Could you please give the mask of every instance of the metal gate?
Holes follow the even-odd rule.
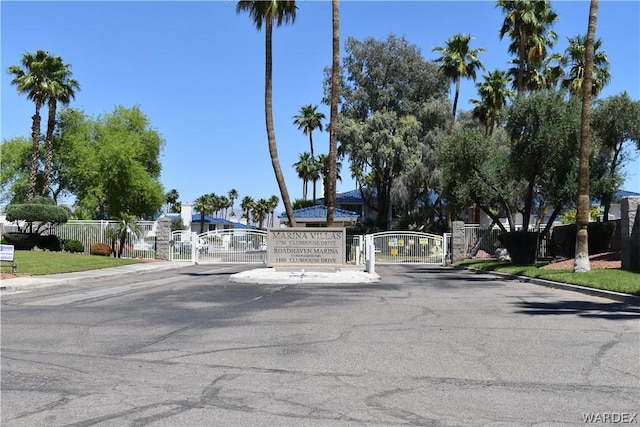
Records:
[[[375,249],[375,262],[379,264],[388,264],[407,263],[430,264],[442,265],[445,263],[447,250],[447,243],[443,236],[425,233],[406,231],[387,231],[385,232],[375,233],[366,237],[372,238]],[[367,254],[368,258],[372,254]]]
[[[184,260],[196,263],[239,263],[243,264],[252,263],[264,263],[266,259],[267,232],[262,230],[228,229],[230,230],[215,230],[200,234],[193,233],[186,231],[177,231],[172,233],[172,243],[171,260]]]

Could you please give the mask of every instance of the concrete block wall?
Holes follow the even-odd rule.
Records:
[[[640,271],[640,197],[626,197],[621,200],[621,234],[622,268],[626,270],[636,271]]]
[[[170,260],[170,254],[171,224],[171,220],[166,217],[158,218],[158,222],[156,234],[156,259],[161,260]]]

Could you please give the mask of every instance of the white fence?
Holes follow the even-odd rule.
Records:
[[[95,243],[104,243],[114,248],[117,254],[119,250],[120,238],[112,239],[112,230],[118,227],[118,221],[98,221],[72,220],[56,226],[51,226],[41,230],[41,235],[56,235],[60,240],[67,239],[78,240],[84,245],[84,254],[89,254],[91,245]],[[156,250],[156,221],[141,221],[136,223],[138,231],[129,230],[123,248],[122,257],[131,258],[154,259]],[[18,231],[17,226],[5,226],[1,228],[0,233],[14,232]]]

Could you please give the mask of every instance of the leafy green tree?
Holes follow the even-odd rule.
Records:
[[[577,273],[590,271],[588,244],[588,230],[590,201],[589,184],[589,162],[591,146],[590,141],[590,117],[594,63],[595,36],[598,6],[598,0],[591,0],[589,13],[588,28],[585,45],[585,60],[584,75],[582,85],[582,108],[580,132],[580,144],[578,190],[576,223],[577,227],[576,240],[576,246],[573,271]]]
[[[34,54],[27,52],[24,53],[21,61],[21,65],[13,65],[8,68],[8,73],[13,76],[11,84],[15,86],[18,93],[26,95],[28,99],[34,102],[35,108],[35,112],[32,118],[32,124],[31,137],[32,141],[31,158],[28,181],[27,197],[27,201],[31,201],[35,195],[36,191],[36,179],[38,168],[39,159],[40,131],[41,119],[40,110],[46,98],[46,89],[49,77],[47,71],[52,58],[49,53],[43,50],[37,50]]]
[[[325,115],[317,110],[318,106],[314,106],[309,104],[301,107],[300,111],[297,115],[293,116],[294,123],[304,134],[309,136],[310,152],[312,157],[314,157],[313,141],[312,134],[314,130],[323,131],[323,125],[322,120],[325,120]]]
[[[520,211],[523,216],[523,229],[528,230],[531,215],[535,207],[543,201],[546,194],[551,188],[561,188],[571,176],[571,168],[566,167],[577,155],[577,143],[579,132],[579,108],[575,100],[567,101],[565,92],[547,91],[538,91],[526,97],[520,97],[510,109],[506,126],[512,142],[510,161],[515,178],[524,180],[525,188],[521,196],[522,204]]]
[[[432,50],[440,52],[443,55],[434,61],[440,64],[440,69],[446,77],[455,83],[455,90],[450,131],[452,131],[455,124],[457,107],[460,88],[460,83],[462,78],[469,78],[475,81],[476,77],[476,73],[478,69],[485,69],[478,57],[478,54],[483,53],[484,49],[480,48],[472,49],[469,46],[472,36],[464,34],[456,34],[448,39],[444,47],[437,46]]]
[[[75,96],[76,91],[81,89],[78,82],[72,78],[71,66],[63,62],[61,57],[55,56],[48,64],[47,73],[50,77],[45,89],[45,96],[48,101],[48,121],[45,142],[44,181],[42,191],[42,196],[48,196],[50,191],[50,185],[53,157],[54,131],[56,123],[56,113],[58,101],[66,106]]]
[[[0,201],[12,203],[25,203],[29,185],[28,181],[29,173],[31,148],[32,142],[23,137],[19,137],[8,140],[3,140],[0,146]]]
[[[450,104],[446,97],[448,84],[446,77],[439,72],[436,64],[424,60],[417,47],[408,43],[405,39],[391,35],[385,40],[380,41],[370,38],[362,42],[352,38],[347,39],[340,83],[341,111],[338,127],[339,151],[358,167],[363,176],[369,177],[369,183],[376,197],[377,221],[380,229],[389,229],[391,222],[391,190],[396,180],[415,164],[430,160],[430,134],[437,129],[444,129],[450,118]],[[425,169],[435,174],[435,165],[425,164]],[[330,78],[325,78],[325,95],[328,91]],[[424,187],[425,182],[415,183]],[[371,203],[369,197],[366,202]]]
[[[640,144],[640,101],[635,101],[625,92],[597,102],[591,116],[591,125],[594,133],[600,143],[598,153],[593,164],[599,177],[597,185],[590,192],[600,200],[604,208],[603,220],[608,221],[610,206],[623,180],[619,170],[628,159],[623,149],[627,143]]]
[[[500,40],[507,35],[511,40],[509,47],[509,52],[515,54],[517,63],[515,84],[518,97],[522,96],[528,84],[524,76],[531,75],[531,70],[535,69],[547,55],[547,49],[553,47],[558,36],[551,28],[558,18],[557,14],[552,8],[549,0],[497,0],[496,6],[502,9],[505,18],[499,31]]]
[[[247,12],[259,32],[265,25],[265,117],[269,151],[276,180],[278,184],[290,226],[295,226],[295,219],[278,156],[276,139],[273,120],[272,85],[272,39],[273,25],[279,26],[285,23],[291,23],[295,22],[297,7],[294,0],[271,0],[267,1],[255,0],[244,0],[237,2],[236,13]]]
[[[35,197],[31,202],[23,204],[12,204],[7,207],[6,214],[6,219],[11,222],[19,222],[24,221],[27,225],[30,232],[34,232],[33,227],[35,222],[37,226],[35,232],[37,233],[42,229],[54,225],[65,223],[69,220],[70,212],[67,207],[57,206],[52,199],[41,197]]]
[[[70,172],[73,176],[70,186],[77,199],[77,206],[83,211],[92,213],[90,217],[102,219],[120,217],[125,214],[141,217],[152,217],[162,206],[164,199],[164,191],[159,181],[161,169],[159,158],[164,142],[158,132],[152,129],[148,119],[137,106],[129,109],[117,105],[112,113],[106,114],[94,119],[89,118],[78,112],[69,113],[70,119],[60,121],[61,132],[60,139],[74,147],[73,152],[69,154]]]

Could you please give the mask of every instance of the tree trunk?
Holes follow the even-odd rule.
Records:
[[[591,0],[586,41],[585,69],[583,82],[581,128],[580,160],[578,186],[579,190],[576,221],[577,227],[575,256],[573,271],[577,273],[590,271],[590,267],[588,251],[588,244],[589,202],[589,168],[590,146],[589,140],[590,108],[592,85],[593,65],[594,45],[598,5],[598,0]]]
[[[325,195],[327,202],[327,227],[331,227],[334,225],[336,196],[337,166],[337,130],[338,114],[337,105],[338,101],[339,73],[339,57],[340,53],[339,32],[339,0],[332,0],[332,69],[330,103],[329,151],[328,160],[329,164],[328,183],[328,194]]]
[[[294,215],[278,156],[276,140],[273,122],[272,99],[272,38],[273,20],[269,16],[266,20],[265,33],[265,117],[269,151],[276,180],[278,184],[290,227],[295,227],[296,224]]]
[[[48,105],[48,120],[46,137],[45,142],[45,147],[44,178],[43,186],[41,195],[44,197],[48,196],[50,189],[50,178],[53,154],[53,136],[55,125],[55,117],[57,102],[55,98],[50,98]]]
[[[40,127],[40,123],[41,119],[40,112],[41,103],[39,99],[35,99],[35,113],[32,119],[32,143],[31,160],[29,174],[27,198],[27,202],[31,202],[35,195],[35,191],[37,175],[39,151]]]
[[[461,79],[459,75],[456,79],[456,90],[455,90],[453,106],[452,113],[452,119],[450,127],[450,133],[452,133],[454,129],[456,117],[457,106],[459,95]]]

